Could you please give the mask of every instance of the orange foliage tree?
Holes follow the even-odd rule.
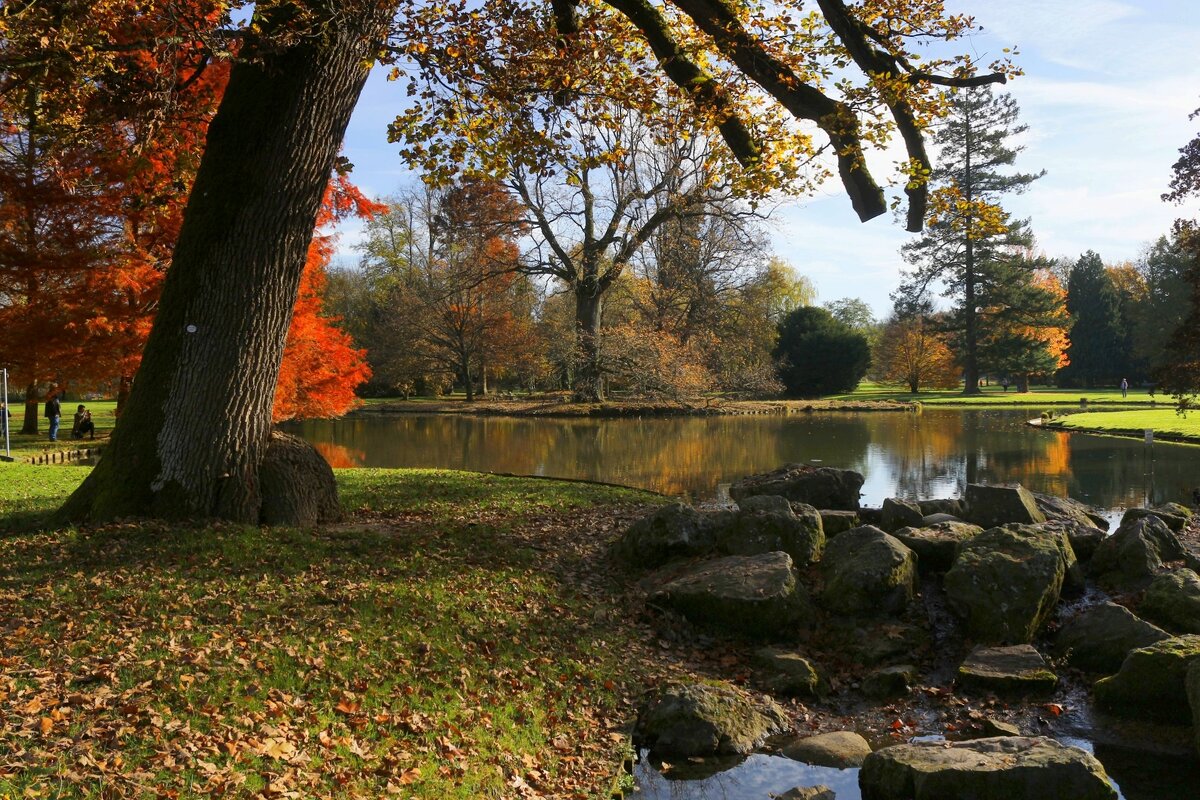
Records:
[[[275,421],[299,417],[328,417],[341,415],[356,402],[354,389],[372,376],[364,350],[356,349],[349,335],[336,326],[337,319],[323,315],[322,295],[326,279],[326,270],[334,251],[335,235],[324,231],[315,236],[309,248],[286,343],[274,400],[273,417]],[[351,215],[367,219],[387,209],[383,205],[370,201],[341,174],[328,187],[318,218],[318,229],[327,228],[338,220]]]
[[[908,385],[910,392],[917,393],[921,387],[950,389],[957,388],[961,382],[961,372],[957,365],[954,354],[946,340],[946,334],[921,315],[894,318],[887,323],[874,354],[884,380],[902,382]]]

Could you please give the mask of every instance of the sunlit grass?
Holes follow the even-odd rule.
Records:
[[[1152,429],[1159,438],[1180,437],[1200,442],[1200,411],[1193,411],[1184,416],[1169,408],[1124,411],[1076,413],[1062,416],[1052,421],[1049,425],[1069,430],[1083,430],[1130,436],[1143,437],[1145,429]]]
[[[1020,393],[1011,385],[1006,392],[1001,385],[982,386],[981,394],[968,396],[962,394],[960,390],[925,390],[915,394],[907,391],[907,387],[863,381],[854,392],[825,398],[833,400],[892,400],[902,402],[918,401],[923,404],[939,406],[1010,406],[1077,405],[1084,399],[1090,404],[1150,405],[1156,401],[1160,404],[1169,403],[1169,398],[1160,394],[1154,399],[1143,389],[1129,390],[1127,398],[1122,398],[1120,388],[1067,390],[1051,387],[1034,386],[1029,392]]]
[[[226,525],[195,527],[133,522],[93,530],[11,535],[0,540],[0,754],[0,797],[146,797],[273,796],[471,798],[523,795],[601,797],[616,767],[614,727],[632,713],[625,704],[641,683],[636,629],[608,611],[614,601],[603,577],[586,561],[615,529],[611,520],[659,498],[643,493],[593,485],[425,470],[338,470],[344,504],[357,515],[349,524],[313,530]],[[51,510],[86,471],[79,468],[8,466],[0,497],[34,512]],[[57,487],[32,497],[38,481]]]

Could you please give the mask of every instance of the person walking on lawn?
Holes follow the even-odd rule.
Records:
[[[49,441],[57,441],[57,437],[61,414],[61,404],[59,398],[59,392],[57,387],[53,387],[49,395],[45,405],[44,416],[50,421],[49,436]]]

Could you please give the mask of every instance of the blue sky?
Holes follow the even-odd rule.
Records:
[[[1160,201],[1179,149],[1200,130],[1200,121],[1187,118],[1200,104],[1200,0],[946,0],[949,11],[972,14],[985,30],[960,45],[986,65],[1006,47],[1017,46],[1024,75],[1008,85],[1029,127],[1017,165],[1022,171],[1046,170],[1047,175],[1006,205],[1016,215],[1030,218],[1041,249],[1049,256],[1074,258],[1092,248],[1108,263],[1135,259],[1148,243],[1168,231],[1180,209]],[[886,314],[904,264],[897,251],[910,236],[889,216],[859,224],[837,182],[829,184],[811,197],[788,202],[776,213],[770,228],[775,252],[814,282],[821,302],[847,297],[862,297],[881,315]],[[404,102],[403,87],[386,82],[378,68],[368,83],[346,136],[345,154],[356,166],[353,178],[367,193],[378,196],[394,192],[414,181],[386,139],[386,126]],[[893,149],[870,155],[873,170],[882,179],[900,151]],[[359,236],[357,226],[347,226],[341,240],[341,260],[356,261],[352,248]]]

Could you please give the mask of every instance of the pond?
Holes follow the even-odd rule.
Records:
[[[795,461],[854,469],[865,475],[863,505],[879,506],[885,497],[927,498],[957,496],[968,482],[1018,482],[1034,490],[1073,497],[1106,510],[1188,498],[1200,482],[1200,447],[1159,442],[1147,447],[1142,441],[1035,429],[1025,424],[1035,410],[962,410],[928,409],[923,412],[831,412],[788,415],[596,419],[495,417],[423,414],[362,414],[342,419],[293,422],[287,428],[317,445],[335,467],[432,467],[584,479],[623,484],[701,500],[718,498],[730,481]]]

